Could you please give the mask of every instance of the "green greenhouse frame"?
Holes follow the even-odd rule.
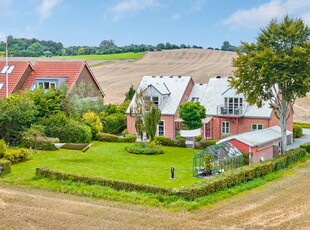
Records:
[[[195,155],[193,159],[193,177],[202,177],[210,175],[214,175],[222,172],[240,167],[243,165],[244,158],[242,152],[237,149],[234,145],[229,142],[225,142],[223,143],[209,146],[202,151],[198,153],[194,153]]]

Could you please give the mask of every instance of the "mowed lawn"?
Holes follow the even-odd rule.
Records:
[[[12,172],[1,179],[0,181],[7,182],[13,184],[25,185],[30,184],[34,185],[37,181],[33,179],[35,175],[35,169],[38,167],[44,167],[63,172],[88,176],[94,176],[109,179],[127,181],[146,184],[153,184],[159,186],[164,186],[174,188],[179,188],[182,186],[187,186],[200,180],[192,176],[192,165],[193,153],[200,150],[172,147],[162,147],[166,152],[161,155],[137,155],[128,153],[124,149],[130,143],[111,143],[95,142],[89,150],[85,153],[74,150],[38,151],[38,153],[33,153],[33,160],[12,165]],[[175,174],[176,180],[168,180],[171,176],[171,167],[175,167]]]

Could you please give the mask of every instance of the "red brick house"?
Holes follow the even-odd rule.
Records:
[[[2,99],[7,96],[6,95],[6,72],[8,72],[8,95],[10,95],[22,89],[26,81],[34,69],[33,65],[28,61],[10,61],[7,67],[5,61],[1,61],[0,64],[0,68],[1,72],[0,77],[0,99]]]
[[[34,63],[34,69],[28,78],[23,87],[23,89],[28,89],[33,90],[33,89],[41,87],[45,89],[56,88],[65,83],[69,87],[69,93],[73,86],[83,82],[90,84],[93,92],[93,96],[99,96],[104,97],[104,94],[100,86],[87,63],[84,61],[38,61]],[[89,94],[85,93],[85,98]]]
[[[219,140],[227,136],[234,135],[246,132],[267,128],[272,126],[279,125],[279,121],[267,102],[260,108],[248,105],[243,95],[236,93],[235,89],[231,88],[228,81],[228,77],[219,77],[211,78],[207,84],[194,84],[192,78],[181,76],[177,77],[161,76],[145,76],[142,80],[138,88],[144,90],[148,88],[154,90],[148,90],[149,97],[154,98],[156,103],[159,103],[162,114],[162,121],[158,128],[157,135],[161,135],[174,138],[178,132],[182,119],[179,118],[178,109],[181,104],[189,101],[198,102],[206,108],[206,113],[207,117],[203,120],[202,135],[204,139],[212,139]],[[135,104],[133,99],[127,111],[127,128],[129,133],[136,134],[135,125],[135,117],[131,117],[129,113],[129,108]],[[288,130],[292,132],[293,126],[293,116],[291,116],[288,122]],[[161,91],[162,85],[165,85],[169,93],[165,96]],[[167,101],[163,100],[161,104],[155,100],[160,100],[166,96]]]
[[[68,87],[70,91],[74,85],[84,82],[90,85],[93,92],[92,96],[99,96],[103,98],[105,96],[100,86],[87,63],[84,61],[36,61],[33,65],[27,61],[10,61],[7,67],[5,62],[3,60],[0,64],[0,68],[2,71],[0,75],[0,100],[6,96],[6,71],[8,71],[8,96],[20,90],[27,89],[33,90],[33,89],[41,87],[45,89],[56,88],[65,83]],[[88,97],[87,91],[83,96]]]
[[[219,144],[225,142],[229,142],[235,146],[239,150],[244,153],[250,152],[250,163],[256,163],[260,161],[272,159],[276,155],[279,153],[280,146],[281,140],[281,130],[279,126],[273,126],[268,128],[260,130],[253,131],[231,136],[223,139],[216,143]],[[291,131],[287,131],[287,144],[291,144],[293,139]]]
[[[272,126],[279,125],[279,121],[274,112],[266,101],[261,108],[248,105],[243,95],[241,94],[237,94],[235,89],[229,86],[228,77],[222,77],[218,76],[209,80],[208,84],[195,84],[188,100],[191,101],[197,101],[206,108],[206,112],[207,118],[203,120],[203,138],[219,140],[226,136],[239,134],[242,133],[267,128]],[[287,130],[292,131],[293,129],[293,116],[291,115],[289,120]]]

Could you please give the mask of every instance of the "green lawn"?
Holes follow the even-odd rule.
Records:
[[[68,56],[56,56],[53,58],[61,58],[74,59],[93,60],[108,60],[106,61],[112,60],[116,60],[131,59],[136,60],[142,58],[145,53],[146,52],[135,52],[137,53],[131,52],[127,52],[129,53],[110,54],[94,55],[86,55]]]
[[[192,184],[200,179],[192,177],[192,163],[193,153],[200,150],[172,147],[163,147],[166,152],[161,155],[137,155],[128,153],[123,149],[130,144],[126,143],[109,143],[95,142],[89,150],[85,153],[79,151],[69,150],[47,151],[40,151],[36,154],[33,154],[33,159],[29,161],[12,165],[12,173],[1,179],[4,182],[19,184],[35,184],[37,180],[33,180],[35,173],[35,168],[40,167],[44,167],[63,172],[88,176],[95,176],[110,179],[135,182],[137,183],[152,184],[174,188],[178,188]],[[172,166],[175,167],[175,174],[176,180],[169,180],[171,175],[170,172]]]

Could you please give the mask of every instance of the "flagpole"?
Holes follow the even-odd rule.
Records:
[[[8,66],[8,37],[6,37],[6,66]],[[8,88],[8,70],[7,68],[6,75],[6,96],[7,98],[9,93],[8,92],[9,89]]]

